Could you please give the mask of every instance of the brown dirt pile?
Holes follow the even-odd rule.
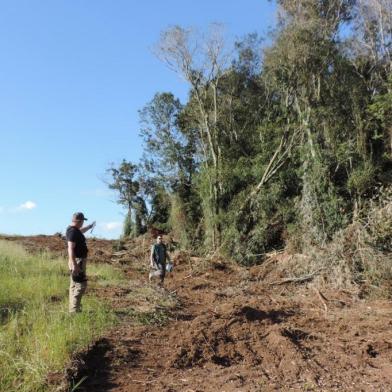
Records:
[[[67,257],[67,246],[66,239],[60,234],[53,235],[48,235],[26,236],[27,237],[19,236],[0,236],[0,239],[15,242],[20,244],[28,251],[32,253],[36,253],[49,252],[57,257]],[[112,255],[112,251],[113,241],[94,238],[88,238],[89,254],[89,262],[110,262]]]

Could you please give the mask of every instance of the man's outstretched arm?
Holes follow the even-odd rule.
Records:
[[[84,233],[93,228],[94,228],[96,222],[95,221],[93,222],[89,225],[80,229],[81,232]]]

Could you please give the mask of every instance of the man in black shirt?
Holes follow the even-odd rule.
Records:
[[[81,311],[81,299],[87,287],[86,266],[88,251],[84,234],[87,231],[91,229],[95,226],[95,222],[83,228],[84,221],[87,220],[82,212],[78,212],[73,214],[71,225],[67,228],[66,233],[68,256],[68,264],[71,276],[70,280],[69,303],[69,311],[72,313]]]

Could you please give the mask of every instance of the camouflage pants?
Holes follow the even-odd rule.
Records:
[[[81,312],[82,308],[81,307],[81,301],[82,297],[86,290],[87,286],[87,280],[78,282],[74,280],[71,273],[70,279],[69,300],[69,312],[72,313],[77,312]],[[77,258],[76,261],[79,266],[81,271],[81,275],[85,277],[86,275],[86,258]]]

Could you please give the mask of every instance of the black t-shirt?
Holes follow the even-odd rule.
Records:
[[[75,243],[75,256],[78,258],[86,258],[88,253],[88,249],[86,243],[86,239],[82,232],[77,228],[73,226],[69,226],[66,231],[66,237],[67,241]]]

